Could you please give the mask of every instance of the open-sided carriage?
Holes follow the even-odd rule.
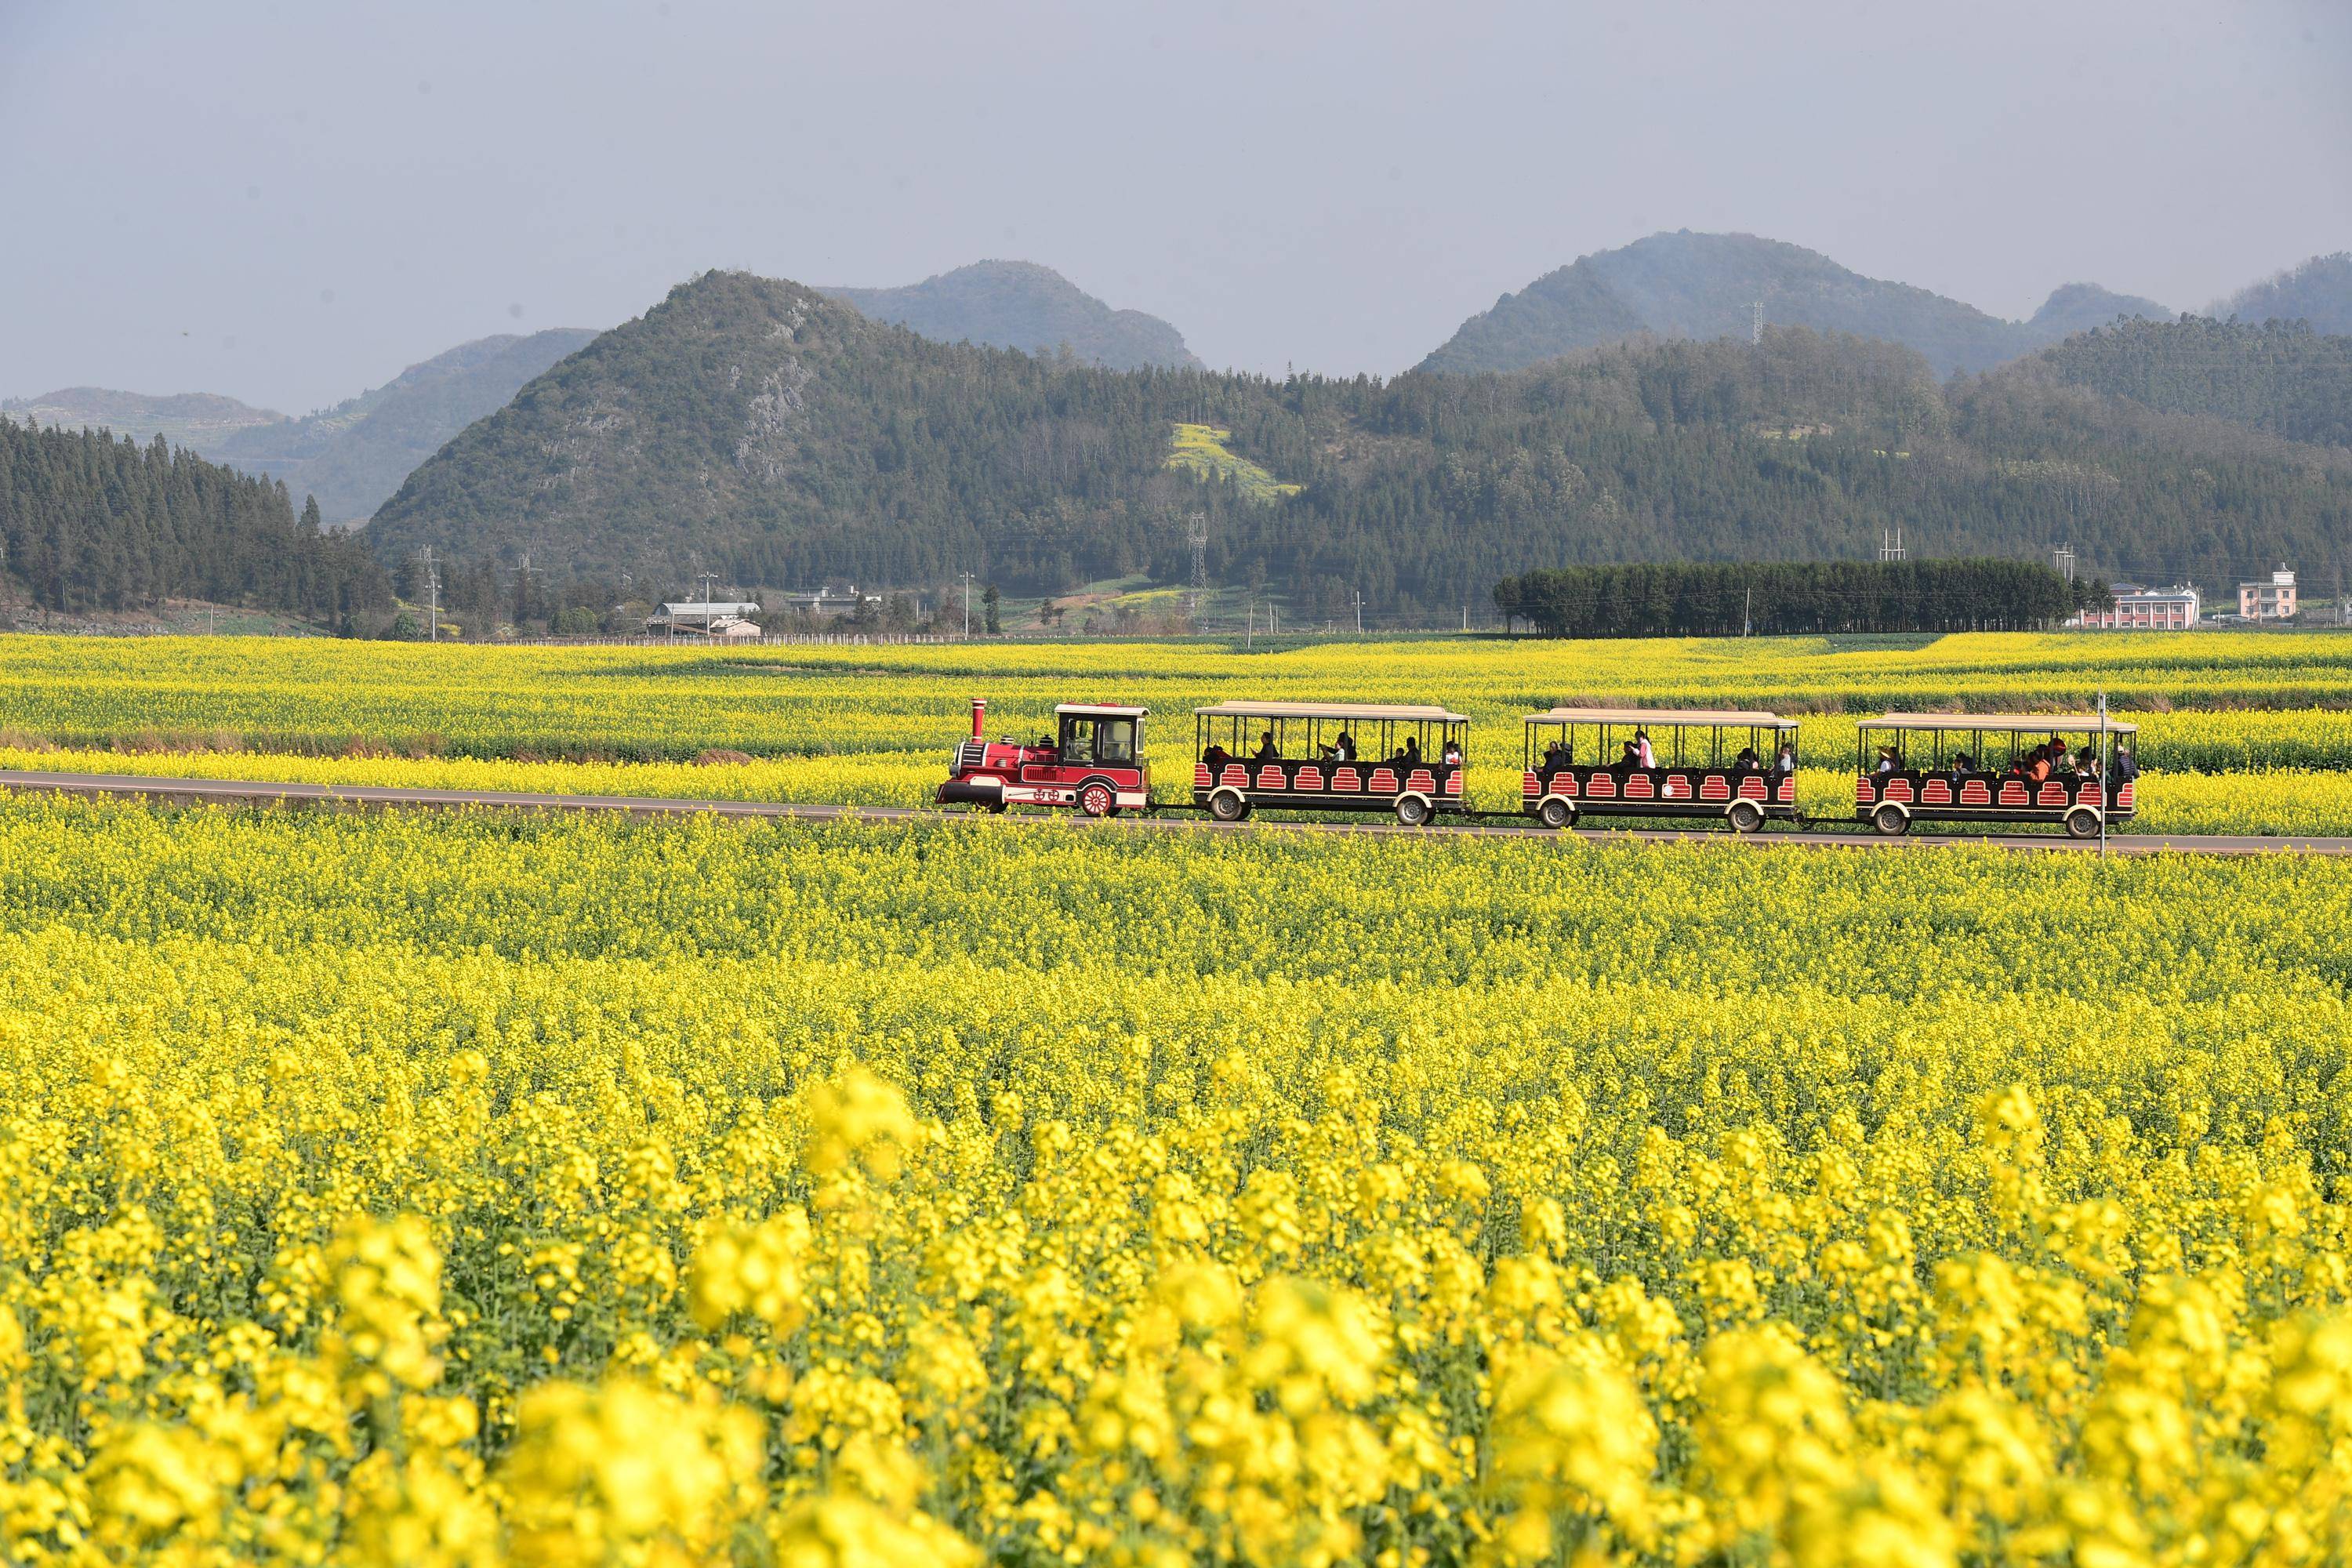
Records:
[[[1727,822],[1736,832],[1752,832],[1772,818],[1792,819],[1797,816],[1794,775],[1797,721],[1770,713],[1732,710],[1557,708],[1525,718],[1522,810],[1550,827],[1568,828],[1588,815],[1706,818]],[[1639,749],[1646,742],[1652,765],[1640,765]]]
[[[2102,825],[2133,816],[2135,786],[2130,777],[2118,779],[2114,745],[2137,732],[2136,724],[2089,715],[2007,715],[1893,713],[1859,725],[1855,816],[1886,835],[1902,834],[1916,820],[2059,824],[2076,838],[2096,837]]]
[[[1219,821],[1238,821],[1258,807],[1337,812],[1391,812],[1408,826],[1428,823],[1436,814],[1463,812],[1468,718],[1434,706],[1230,702],[1197,710],[1193,801]]]

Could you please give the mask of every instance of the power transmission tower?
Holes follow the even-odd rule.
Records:
[[[1188,539],[1191,548],[1191,589],[1188,608],[1196,618],[1209,587],[1206,568],[1206,550],[1208,542],[1207,519],[1204,510],[1194,510],[1188,517]]]
[[[2053,565],[2071,584],[2076,577],[2076,553],[2069,542],[2053,550]]]
[[[1878,559],[1881,563],[1899,563],[1906,558],[1906,551],[1902,540],[1902,531],[1899,524],[1891,530],[1883,530]]]

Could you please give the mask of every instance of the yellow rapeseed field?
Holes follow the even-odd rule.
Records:
[[[0,1536],[10,1562],[469,1563],[2332,1563],[2352,1551],[2352,1245],[2344,1205],[2352,867],[2331,861],[1856,854],[1129,833],[993,820],[828,826],[194,810],[29,800],[0,804]]]
[[[2352,1560],[2351,864],[2300,858],[2060,859],[1466,839],[1139,833],[982,816],[847,826],[170,808],[0,797],[0,1563],[405,1564],[1554,1563],[2322,1563]],[[2160,831],[2352,831],[2352,644],[2318,637],[1726,644],[878,647],[697,650],[0,638],[0,764],[537,790],[908,803],[927,797],[973,694],[1018,733],[1066,698],[1137,697],[1160,712],[1154,763],[1183,762],[1193,703],[1245,695],[1452,701],[1478,719],[1474,789],[1512,798],[1520,712],[1560,701],[1739,702],[1806,714],[1808,809],[1841,810],[1853,715],[1903,707],[2074,707],[2101,686],[2144,723],[2146,827]]]

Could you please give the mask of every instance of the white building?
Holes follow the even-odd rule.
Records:
[[[738,623],[748,623],[748,618],[758,614],[761,607],[757,602],[665,602],[646,622],[647,632],[673,635],[720,635],[727,626]],[[760,635],[754,626],[748,634],[737,633],[729,635]]]
[[[2112,608],[2105,610],[2087,609],[2068,624],[2092,629],[2187,630],[2198,626],[2200,607],[2200,592],[2192,585],[2179,585],[2159,589],[2119,585],[2115,588]]]
[[[2294,574],[2283,563],[2265,582],[2247,582],[2239,584],[2239,614],[2244,619],[2257,621],[2292,618],[2298,613],[2297,591]]]

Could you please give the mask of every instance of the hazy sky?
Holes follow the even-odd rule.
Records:
[[[1669,228],[1750,230],[2015,317],[2074,279],[2190,308],[2311,254],[2352,247],[2352,8],[2345,0],[1745,4],[1194,5],[563,4],[0,3],[0,395],[87,383],[146,392],[218,391],[294,414],[336,401],[463,340],[499,331],[616,324],[703,268],[733,266],[816,283],[899,284],[986,256],[1039,260],[1112,303],[1164,315],[1213,365],[1396,372],[1496,297],[1581,254]]]

